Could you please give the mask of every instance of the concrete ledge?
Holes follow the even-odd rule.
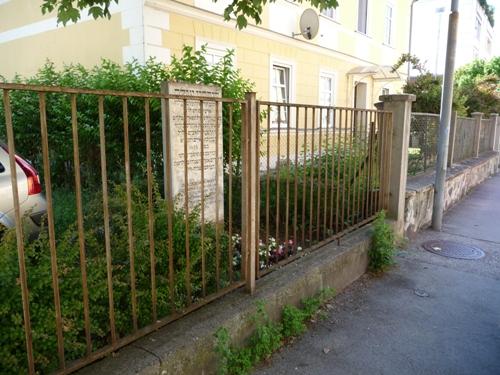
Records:
[[[447,170],[445,200],[445,211],[465,197],[470,190],[490,176],[497,173],[500,159],[499,153],[495,152],[489,152],[480,157],[463,161],[459,164],[455,164]],[[405,219],[404,229],[406,237],[413,238],[418,230],[430,225],[432,218],[435,172],[408,178],[407,183],[405,205]]]
[[[235,343],[241,344],[249,337],[253,329],[251,317],[256,312],[256,302],[260,300],[265,302],[267,311],[273,320],[279,320],[284,304],[298,304],[301,299],[315,295],[323,288],[333,288],[338,292],[353,282],[365,272],[368,264],[368,251],[371,241],[371,226],[367,226],[341,239],[341,246],[331,243],[312,253],[271,273],[257,281],[257,292],[252,297],[240,289],[139,340],[117,352],[114,356],[110,356],[79,371],[80,375],[101,374],[114,375],[140,374],[144,375],[159,374],[163,375],[170,374],[212,374],[216,372],[217,365],[214,350],[214,334],[219,327],[226,326]]]

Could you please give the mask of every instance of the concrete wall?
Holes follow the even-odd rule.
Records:
[[[236,345],[242,344],[253,331],[252,317],[256,313],[256,301],[263,301],[271,319],[279,321],[284,305],[289,304],[298,305],[302,299],[316,295],[321,289],[332,288],[339,292],[365,273],[368,263],[368,251],[371,241],[371,226],[367,226],[342,238],[340,247],[334,242],[265,276],[257,281],[256,293],[251,296],[240,289],[221,298],[118,351],[114,354],[79,371],[78,375],[109,374],[131,375],[172,374],[182,375],[201,374],[215,374],[217,367],[217,357],[214,350],[214,333],[221,327],[226,327]]]
[[[470,190],[490,176],[497,172],[499,167],[500,157],[498,153],[494,152],[490,152],[482,157],[468,160],[455,165],[448,170],[446,183],[445,202],[445,208],[446,210],[465,197]],[[431,222],[433,205],[434,191],[434,185],[435,173],[408,178],[406,191],[405,208],[405,223],[404,225],[405,235],[412,238],[419,229],[429,226]]]

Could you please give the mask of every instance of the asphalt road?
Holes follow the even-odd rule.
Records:
[[[467,198],[445,215],[443,232],[423,231],[397,257],[397,264],[382,277],[364,276],[327,305],[325,317],[312,323],[308,332],[276,354],[266,363],[256,369],[255,374],[445,374],[500,375],[500,176],[496,175],[476,188]],[[421,248],[421,243],[431,239],[447,239],[466,244],[472,244],[484,250],[486,256],[479,260],[458,260],[429,253]]]

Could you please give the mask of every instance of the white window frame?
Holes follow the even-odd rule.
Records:
[[[325,70],[320,70],[318,83],[318,104],[321,106],[327,106],[331,107],[335,106],[336,101],[337,89],[337,73],[333,71]],[[322,78],[331,79],[332,81],[331,89],[330,93],[330,103],[322,103],[322,96],[323,92],[322,87]],[[320,123],[318,125],[324,128],[326,127],[333,128],[333,120],[332,111],[330,111],[330,123],[326,125],[327,119],[327,113],[323,110],[323,118],[319,119]]]
[[[277,98],[274,97],[275,88],[274,81],[274,66],[283,68],[288,69],[288,85],[289,83],[288,92],[288,103],[293,103],[295,100],[295,64],[294,62],[273,57],[271,57],[269,67],[269,97],[271,102],[277,102]],[[275,117],[278,116],[275,114],[271,114],[271,128],[276,129],[279,127],[287,127],[287,120],[279,122]],[[295,125],[293,118],[290,118],[290,127],[294,127]],[[280,111],[286,111],[286,108],[285,108]]]
[[[331,7],[333,8],[328,8],[320,12],[320,16],[321,15],[330,20],[332,20],[336,22],[339,22],[339,7],[335,8]]]
[[[357,8],[357,12],[356,23],[357,21],[356,27],[356,31],[362,34],[367,35],[369,34],[369,15],[370,7],[369,0],[358,0]],[[359,6],[361,1],[365,1],[366,3],[366,12],[365,17],[366,15],[365,22],[365,30],[360,30],[360,6]]]
[[[384,44],[391,46],[394,44],[393,36],[395,35],[394,30],[394,24],[395,16],[394,18],[395,7],[393,3],[389,2],[386,5],[385,10],[384,21],[385,19],[384,26]],[[390,11],[390,16],[389,13],[389,9]]]
[[[480,41],[481,37],[482,20],[481,16],[477,11],[475,19],[475,39],[479,41]]]
[[[235,50],[232,59],[232,63],[233,67],[236,67],[236,47],[230,44],[218,42],[207,39],[196,37],[196,41],[195,43],[197,51],[200,51],[202,46],[206,45],[207,54],[216,56],[220,57],[218,61],[226,54],[228,49]],[[217,62],[207,60],[209,65],[215,65]]]

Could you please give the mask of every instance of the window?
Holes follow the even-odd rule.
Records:
[[[367,22],[368,4],[368,0],[358,0],[358,24],[357,31],[358,31],[365,34],[367,33]]]
[[[230,45],[216,43],[199,38],[196,38],[196,49],[201,50],[203,46],[205,48],[205,52],[203,55],[207,61],[208,65],[214,65],[221,61],[228,52],[228,50],[234,49],[234,46]],[[232,65],[235,66],[235,56],[233,53],[232,60]]]
[[[320,75],[319,90],[319,104],[322,106],[333,106],[335,98],[335,74],[331,73],[322,72]],[[329,110],[330,114],[329,118],[326,110],[322,110],[321,127],[333,127],[333,112]]]
[[[271,100],[275,102],[286,103],[290,102],[290,79],[291,67],[282,65],[272,64],[271,91]],[[271,117],[274,126],[287,126],[288,117],[287,108],[281,107],[279,115],[277,109],[273,109]]]
[[[390,91],[389,88],[382,88],[381,93],[381,95],[389,95]]]
[[[321,14],[327,17],[336,21],[338,21],[338,15],[337,8],[328,8],[321,11]]]
[[[481,34],[481,26],[482,22],[481,18],[479,14],[476,15],[475,26],[475,32],[476,40],[480,40]]]
[[[388,45],[392,45],[393,41],[392,39],[393,31],[393,15],[394,9],[392,5],[388,4],[386,7],[385,18],[385,28],[384,39],[384,43]]]

